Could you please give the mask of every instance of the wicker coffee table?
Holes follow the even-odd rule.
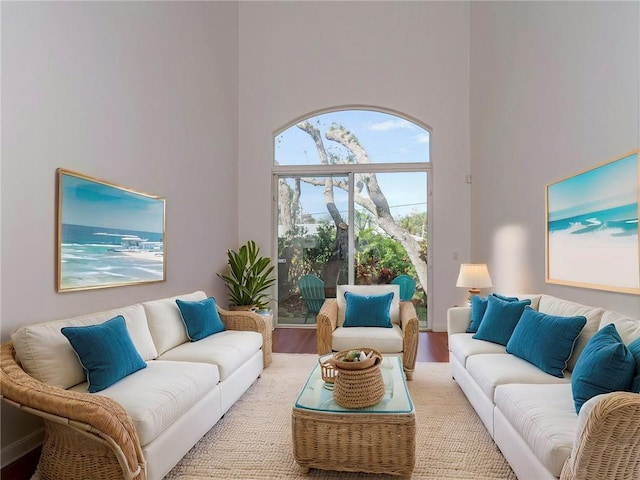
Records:
[[[400,358],[384,357],[381,368],[385,385],[385,395],[379,403],[371,407],[362,409],[346,409],[333,402],[332,391],[326,388],[318,364],[311,372],[293,407],[292,416],[292,433],[294,458],[304,474],[312,468],[327,470],[374,473],[382,473],[409,476],[413,470],[415,463],[415,412],[407,387]]]

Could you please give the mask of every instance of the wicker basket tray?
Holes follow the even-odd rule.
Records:
[[[366,362],[344,362],[334,361],[335,367],[337,371],[337,375],[334,382],[333,395],[335,403],[346,408],[364,408],[372,406],[379,402],[384,397],[385,389],[382,374],[380,370],[380,364],[382,361],[382,355],[374,349],[372,357],[373,361],[371,366],[357,369],[349,368],[345,369],[340,366],[344,363],[355,364]],[[344,352],[338,352],[334,358],[338,356]]]

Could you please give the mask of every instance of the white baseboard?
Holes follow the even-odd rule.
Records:
[[[0,452],[0,467],[3,468],[17,460],[41,445],[43,443],[44,435],[44,428],[41,428],[4,448]]]

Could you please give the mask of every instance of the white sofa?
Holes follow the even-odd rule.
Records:
[[[620,463],[621,459],[601,457],[592,450],[585,450],[583,443],[589,433],[585,427],[589,414],[606,395],[599,395],[586,402],[580,410],[580,415],[576,414],[572,393],[571,372],[589,339],[603,326],[613,322],[626,345],[640,336],[640,320],[629,318],[612,311],[583,305],[546,295],[517,295],[521,299],[531,299],[531,308],[550,315],[567,316],[583,315],[587,321],[576,341],[563,378],[551,376],[525,360],[506,352],[506,346],[472,338],[474,333],[466,333],[471,319],[471,307],[454,307],[449,309],[447,321],[451,371],[453,376],[520,480],[540,480],[561,478],[623,478],[612,474],[585,474],[586,468],[583,464],[579,474],[576,462],[591,455],[591,471],[625,472],[624,478],[636,478],[640,470],[640,456],[637,449],[640,445],[640,396],[636,394],[620,393],[634,404],[630,411],[635,412],[633,430],[628,434],[635,446],[631,453],[631,465],[604,465]],[[600,451],[606,451],[607,447],[601,445]],[[616,438],[607,440],[616,444]]]
[[[98,313],[21,327],[12,334],[13,352],[10,343],[3,345],[2,366],[2,395],[5,400],[45,419],[45,439],[38,469],[39,478],[49,479],[94,478],[130,478],[160,480],[223,415],[260,375],[271,356],[270,338],[271,333],[262,317],[248,312],[230,312],[217,308],[226,330],[194,342],[190,342],[175,299],[196,301],[208,298],[203,291],[141,303]],[[96,394],[88,394],[84,371],[68,340],[60,331],[62,327],[100,324],[118,315],[122,315],[134,346],[147,365]]]

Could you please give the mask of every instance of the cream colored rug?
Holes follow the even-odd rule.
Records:
[[[317,356],[309,354],[274,354],[272,363],[250,389],[180,462],[167,476],[165,480],[208,479],[278,480],[283,479],[369,479],[397,479],[393,476],[323,471],[312,469],[309,475],[301,475],[293,457],[291,437],[291,408],[307,376],[317,360]],[[517,479],[458,386],[451,377],[448,363],[417,363],[413,380],[408,383],[416,412],[416,463],[412,479]]]

